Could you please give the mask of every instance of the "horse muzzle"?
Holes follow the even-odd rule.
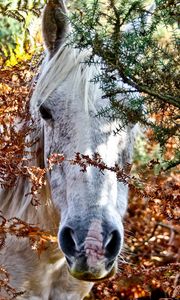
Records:
[[[69,259],[67,260],[68,264],[69,271],[72,276],[80,280],[86,281],[95,282],[101,281],[111,277],[116,273],[117,268],[117,264],[114,260],[110,265],[108,261],[108,269],[105,261],[97,263],[97,265],[93,267],[88,266],[86,262],[86,258],[85,257],[81,257],[81,258],[74,261],[74,263],[70,263]]]
[[[122,241],[122,236],[119,230],[111,224],[102,224],[99,219],[95,219],[87,226],[82,226],[80,230],[80,228],[73,229],[72,224],[67,226],[67,225],[62,228],[59,234],[60,246],[66,258],[71,275],[81,280],[90,281],[96,281],[103,280],[109,277],[113,276],[116,270],[116,263],[117,257],[121,249]]]

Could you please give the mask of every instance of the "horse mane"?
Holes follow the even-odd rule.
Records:
[[[32,224],[41,224],[46,230],[52,228],[52,222],[57,221],[54,227],[58,227],[59,217],[55,218],[54,217],[57,213],[51,200],[50,189],[47,181],[46,185],[43,185],[36,198],[39,200],[39,204],[36,208],[32,203],[32,196],[31,189],[32,185],[29,178],[25,176],[21,175],[14,184],[14,186],[9,188],[0,188],[0,197],[1,209],[2,213],[6,212],[5,218],[10,218],[15,217],[26,221]],[[34,167],[44,167],[43,156],[43,128],[40,128],[40,120],[38,120],[36,129],[32,131],[30,135],[26,137],[28,141],[36,141],[29,150],[28,147],[28,152],[32,153],[32,157],[27,164],[27,161],[25,164],[26,167],[36,166]],[[35,156],[34,153],[38,153]]]
[[[23,220],[29,223],[33,224],[37,224],[43,228],[50,231],[52,227],[57,228],[59,221],[59,216],[57,215],[57,211],[54,206],[51,200],[50,189],[47,181],[45,186],[42,187],[37,196],[39,203],[36,208],[33,204],[31,190],[31,184],[30,179],[20,176],[15,183],[14,186],[8,189],[0,188],[0,194],[1,212],[7,219],[15,217]],[[32,166],[34,164],[31,162]]]
[[[94,84],[92,81],[99,72],[98,63],[94,63],[89,66],[88,59],[90,58],[91,52],[90,50],[86,50],[80,51],[80,50],[66,45],[62,45],[52,58],[47,61],[48,57],[45,59],[41,69],[39,78],[31,100],[31,107],[32,113],[37,110],[37,109],[51,94],[54,91],[61,85],[61,83],[67,79],[69,79],[71,86],[71,91],[81,91],[82,95],[81,99],[83,99],[84,103],[85,111],[89,112],[90,109],[96,111],[95,107],[94,105],[98,94],[100,94],[100,89],[98,84]]]

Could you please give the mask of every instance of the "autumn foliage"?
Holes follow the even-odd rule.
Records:
[[[93,299],[119,300],[143,299],[178,298],[180,294],[180,288],[178,271],[180,254],[179,249],[180,241],[179,232],[180,228],[179,221],[180,198],[179,194],[180,186],[180,176],[177,168],[164,171],[160,168],[157,176],[154,171],[161,163],[156,159],[150,159],[146,166],[135,160],[133,167],[133,175],[130,175],[130,165],[123,170],[117,166],[106,166],[97,153],[92,158],[79,153],[73,158],[64,158],[63,154],[55,154],[49,158],[49,164],[47,170],[35,167],[28,168],[26,163],[37,153],[31,153],[31,146],[35,141],[27,141],[26,137],[34,130],[34,124],[29,113],[29,101],[33,87],[32,79],[37,70],[29,60],[16,65],[12,68],[0,68],[0,104],[0,183],[2,188],[9,188],[16,184],[17,177],[26,176],[32,183],[32,205],[42,205],[33,201],[34,197],[45,183],[45,175],[48,170],[65,159],[71,164],[80,165],[80,171],[86,172],[87,168],[97,167],[100,172],[104,171],[115,172],[119,180],[130,186],[129,205],[125,221],[125,245],[124,250],[119,259],[119,270],[115,278],[95,285],[91,297]],[[55,241],[56,237],[52,236],[50,232],[45,232],[35,224],[28,224],[13,216],[9,220],[1,211],[0,220],[0,248],[6,247],[6,236],[11,235],[21,238],[29,238],[29,244],[40,256],[42,251],[46,251],[49,243]],[[9,278],[12,274],[8,274],[2,266],[0,272],[0,290],[7,291],[7,299],[14,299],[22,293],[14,290],[9,284]],[[146,134],[147,142],[144,150],[150,154],[157,145],[153,138],[153,134],[150,129]],[[167,144],[166,156],[169,160],[176,149],[176,140],[169,140]]]

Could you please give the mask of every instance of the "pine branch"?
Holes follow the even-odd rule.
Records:
[[[152,89],[147,87],[140,83],[136,82],[136,80],[134,77],[128,78],[130,77],[126,76],[124,71],[123,70],[124,68],[120,62],[119,63],[120,68],[118,68],[118,71],[120,76],[123,80],[123,82],[128,84],[137,89],[137,91],[142,92],[159,99],[160,100],[168,104],[174,105],[175,107],[180,108],[180,99],[178,99],[169,95],[162,94],[157,92]],[[117,89],[110,93],[106,93],[106,97],[110,97],[118,94],[122,92],[121,91],[120,89]]]
[[[163,170],[163,171],[167,171],[175,167],[180,166],[180,158],[179,160],[171,161],[169,162],[168,166],[164,169]]]

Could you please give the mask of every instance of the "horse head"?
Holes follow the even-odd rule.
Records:
[[[87,155],[98,153],[106,164],[111,166],[119,163],[122,168],[131,159],[134,136],[132,126],[128,126],[118,135],[114,135],[115,122],[108,122],[102,118],[94,117],[98,110],[108,104],[108,99],[102,99],[102,92],[99,84],[92,81],[93,77],[99,72],[98,67],[84,63],[88,55],[87,51],[80,51],[66,45],[70,29],[66,6],[63,0],[50,0],[45,7],[43,17],[43,35],[48,54],[43,65],[40,77],[32,99],[32,111],[38,113],[41,117],[44,139],[44,158],[45,166],[48,157],[54,153],[64,153],[66,160],[60,166],[56,166],[49,172],[48,177],[52,199],[56,208],[60,211],[61,217],[58,234],[59,245],[66,259],[70,273],[76,278],[87,281],[97,281],[111,276],[115,273],[118,256],[122,249],[124,237],[123,222],[123,217],[126,210],[128,189],[126,184],[118,182],[115,173],[108,171],[100,172],[96,167],[89,167],[86,172],[81,172],[80,167],[70,164],[67,160],[72,159],[77,152]]]

